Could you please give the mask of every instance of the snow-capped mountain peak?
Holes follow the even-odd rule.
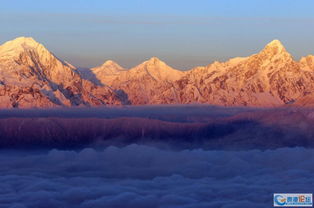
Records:
[[[166,63],[162,61],[157,57],[152,57],[146,61],[145,62],[149,64],[153,64],[156,65],[160,64],[164,64]]]
[[[117,63],[111,60],[107,60],[105,63],[98,67],[91,68],[91,71],[97,76],[101,76],[103,79],[106,76],[110,76],[119,74],[121,72],[126,70]]]
[[[17,55],[22,51],[29,49],[41,49],[41,50],[45,49],[44,46],[34,40],[33,38],[29,37],[20,37],[13,40],[6,42],[2,45],[0,47],[0,54],[3,55]]]
[[[266,45],[264,49],[260,52],[268,56],[282,55],[287,54],[288,54],[288,53],[285,48],[283,44],[278,40],[274,40],[272,41]]]
[[[126,70],[116,62],[112,60],[108,60],[104,62],[100,67],[96,67],[96,68],[109,69],[107,68],[113,69],[115,72],[120,71]]]
[[[32,38],[25,37],[21,37],[7,42],[0,46],[0,107],[50,107],[64,105],[70,106],[75,105],[87,105],[91,103],[104,103],[97,100],[97,95],[89,95],[96,87],[82,79],[74,67],[60,60],[49,51],[41,44],[37,42]]]
[[[272,40],[271,42],[266,45],[266,47],[277,47],[281,49],[284,49],[284,47],[281,41],[277,39]]]
[[[147,75],[151,77],[155,80],[162,80],[166,81],[167,80],[171,80],[173,81],[179,79],[183,74],[183,72],[179,70],[174,69],[158,58],[157,57],[153,57],[148,60],[137,66],[131,69],[130,68],[130,72],[141,76],[143,75]]]
[[[18,38],[5,42],[2,46],[3,48],[10,47],[16,47],[20,46],[24,44],[31,46],[37,46],[39,43],[35,41],[32,37],[18,37]]]

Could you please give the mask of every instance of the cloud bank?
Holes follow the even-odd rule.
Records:
[[[240,151],[212,151],[200,150],[168,151],[140,145],[131,145],[121,148],[109,147],[99,151],[89,148],[79,151],[66,151],[54,150],[44,153],[21,153],[0,152],[0,207],[31,208],[49,207],[88,208],[104,207],[109,208],[137,208],[141,207],[182,208],[217,208],[272,207],[272,193],[277,192],[312,192],[314,183],[313,170],[314,150],[301,148],[287,148],[263,151],[258,150]]]
[[[193,107],[180,106],[172,107],[151,106],[147,107],[113,108],[62,110],[4,111],[0,117],[0,149],[11,148],[27,149],[46,148],[71,149],[91,147],[104,147],[112,145],[123,146],[133,144],[158,145],[175,149],[193,149],[197,148],[212,149],[270,149],[286,147],[301,147],[314,148],[314,131],[312,127],[314,124],[313,109],[296,109],[292,108],[270,109],[215,108],[207,106]]]

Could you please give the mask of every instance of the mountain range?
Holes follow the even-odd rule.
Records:
[[[0,108],[25,108],[36,107],[40,108],[64,106],[92,106],[115,105],[178,104],[202,103],[226,106],[257,106],[264,107],[290,105],[305,106],[312,106],[314,102],[314,56],[310,55],[297,61],[288,53],[280,41],[275,40],[266,45],[259,53],[246,57],[237,57],[225,62],[215,62],[206,66],[196,67],[187,71],[174,69],[156,57],[150,59],[130,69],[126,69],[113,61],[107,61],[101,66],[89,69],[77,68],[70,64],[59,59],[41,44],[28,37],[20,37],[0,45]]]

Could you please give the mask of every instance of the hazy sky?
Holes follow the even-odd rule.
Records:
[[[314,0],[308,0],[157,0],[45,0],[0,0],[0,39],[1,43],[19,36],[31,36],[43,44],[60,58],[68,61],[77,66],[90,67],[98,65],[109,59],[115,60],[125,67],[131,67],[153,56],[157,56],[175,68],[187,69],[197,65],[206,65],[215,60],[223,61],[235,56],[246,56],[257,52],[273,39],[280,39],[286,47],[297,59],[308,54],[314,54]]]

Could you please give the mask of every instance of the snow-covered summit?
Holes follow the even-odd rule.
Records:
[[[15,51],[17,53],[23,50],[31,48],[44,48],[44,46],[34,40],[33,38],[29,37],[19,37],[15,39],[10,41],[5,42],[4,44],[0,46],[0,53],[9,53],[14,54]]]
[[[272,56],[280,54],[288,54],[288,52],[287,52],[285,47],[284,46],[279,40],[276,39],[267,44],[263,50],[262,49],[262,53],[266,54],[270,56]]]

